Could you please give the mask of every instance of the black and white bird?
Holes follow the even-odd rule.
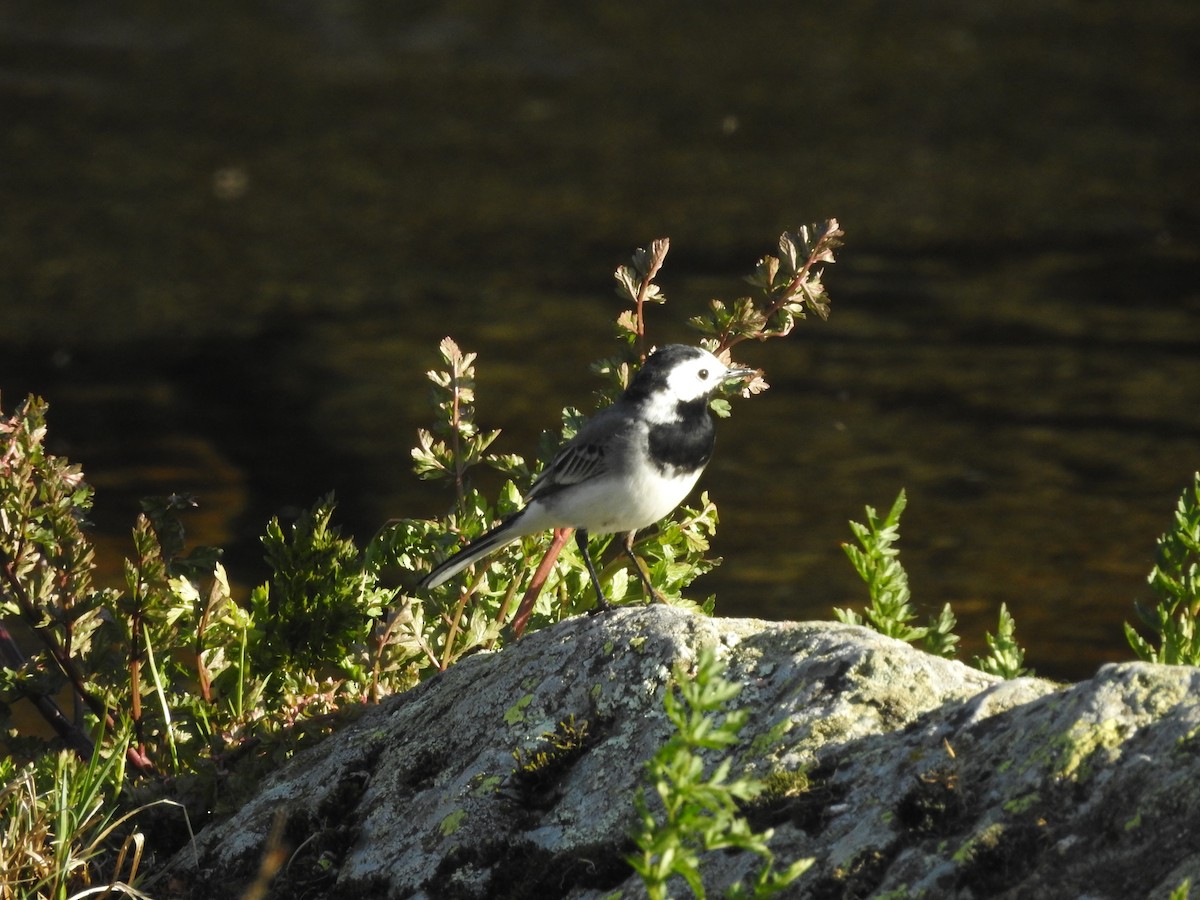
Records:
[[[622,397],[587,421],[559,451],[531,486],[521,510],[437,566],[422,582],[423,587],[434,588],[497,549],[524,536],[552,529],[572,528],[596,590],[599,608],[609,607],[587,547],[588,534],[629,533],[624,547],[651,596],[656,595],[632,550],[633,533],[662,519],[686,498],[713,454],[716,430],[708,402],[723,384],[753,375],[756,370],[727,366],[705,349],[671,343],[650,354]]]

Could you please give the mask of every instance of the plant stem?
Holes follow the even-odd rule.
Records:
[[[554,529],[553,538],[526,591],[512,623],[513,631],[516,637],[520,637],[526,627],[536,601],[540,594],[552,568],[562,549],[575,529]]]
[[[481,565],[471,585],[462,591],[452,617],[447,620],[449,627],[441,660],[437,663],[439,670],[445,670],[454,659],[453,646],[459,630],[459,623],[467,603],[477,590],[485,577],[486,568]]]
[[[650,259],[647,271],[640,284],[635,304],[639,361],[644,362],[646,358],[645,337],[644,304],[654,278],[660,269],[669,249],[669,238],[661,238],[652,242],[650,246]]]
[[[450,427],[451,451],[455,466],[455,486],[458,509],[463,509],[465,479],[460,442],[460,407],[459,374],[457,364],[451,367],[453,380],[452,389],[452,402]]]

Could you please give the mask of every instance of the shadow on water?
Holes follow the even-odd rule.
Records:
[[[1200,462],[1200,156],[1196,4],[1161,0],[1133,8],[1113,3],[934,4],[916,11],[868,1],[808,10],[773,1],[746,8],[536,5],[509,17],[480,4],[208,5],[203,13],[144,4],[136,13],[85,1],[66,9],[16,2],[0,13],[0,98],[7,115],[0,146],[0,387],[7,408],[28,390],[48,396],[55,449],[82,463],[97,488],[100,556],[117,562],[139,496],[181,489],[201,497],[191,536],[229,547],[231,571],[257,578],[257,537],[266,519],[336,490],[346,525],[363,537],[390,515],[435,515],[444,499],[409,473],[407,450],[426,415],[423,376],[444,333],[479,353],[480,421],[506,427],[504,450],[524,453],[565,404],[585,404],[595,384],[583,363],[609,351],[612,268],[636,246],[665,233],[673,242],[662,280],[671,303],[651,315],[657,341],[689,339],[682,323],[713,295],[729,299],[781,229],[836,214],[848,231],[848,245],[826,277],[836,304],[829,323],[806,322],[790,340],[745,348],[743,361],[765,368],[772,391],[736,406],[704,483],[721,507],[720,569],[697,584],[728,614],[820,619],[863,598],[838,545],[865,504],[886,508],[902,486],[910,494],[901,547],[918,603],[930,610],[952,602],[971,654],[1007,602],[1034,667],[1067,678],[1129,653],[1121,636],[1177,497]]]

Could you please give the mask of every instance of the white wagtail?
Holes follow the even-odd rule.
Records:
[[[437,566],[422,582],[423,588],[437,587],[484,556],[521,537],[551,529],[572,528],[596,591],[599,608],[609,607],[587,547],[588,534],[629,533],[624,548],[651,597],[657,596],[632,549],[633,533],[665,517],[688,495],[711,457],[715,441],[715,426],[707,404],[722,384],[747,377],[756,370],[727,366],[702,348],[672,344],[653,351],[620,399],[588,420],[558,452],[531,486],[522,509]]]

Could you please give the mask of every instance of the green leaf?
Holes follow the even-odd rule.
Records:
[[[646,778],[662,804],[662,817],[652,813],[644,788],[633,798],[640,825],[632,835],[641,853],[628,857],[651,897],[666,897],[668,881],[674,874],[684,878],[695,897],[704,897],[700,854],[729,849],[743,849],[761,856],[765,862],[755,881],[755,896],[767,896],[785,888],[809,867],[798,863],[781,873],[773,872],[773,858],[768,846],[772,831],[754,832],[740,813],[739,803],[750,802],[763,791],[763,783],[748,777],[730,778],[733,758],[724,756],[708,774],[700,751],[732,748],[747,719],[746,710],[726,711],[726,704],[738,695],[741,686],[722,677],[723,667],[711,647],[701,650],[691,674],[679,665],[664,695],[664,709],[677,731],[646,764]],[[734,886],[733,895],[743,895],[739,886]]]
[[[986,657],[976,657],[975,662],[976,667],[990,674],[998,675],[1007,679],[1020,677],[1030,671],[1024,667],[1024,652],[1015,641],[1015,622],[1008,611],[1006,605],[1002,603],[999,612],[999,621],[996,635],[986,634],[986,642],[990,652]]]
[[[913,624],[917,614],[912,606],[907,574],[900,562],[894,544],[899,538],[899,522],[907,503],[905,490],[901,490],[886,516],[881,520],[875,509],[869,506],[865,507],[866,523],[850,522],[849,527],[859,547],[848,543],[841,545],[855,571],[868,587],[869,604],[862,614],[848,610],[834,609],[835,615],[844,623],[870,626],[885,635],[909,642],[924,640],[929,648],[937,652],[952,652],[957,639],[951,631],[955,623],[948,607],[928,627]]]
[[[1156,562],[1147,579],[1159,601],[1153,609],[1137,604],[1138,615],[1153,633],[1149,639],[1139,636],[1133,627],[1126,622],[1125,633],[1132,649],[1143,660],[1169,664],[1200,665],[1200,629],[1195,625],[1200,612],[1200,472],[1196,472],[1190,487],[1184,490],[1173,515],[1172,525],[1157,541]]]

